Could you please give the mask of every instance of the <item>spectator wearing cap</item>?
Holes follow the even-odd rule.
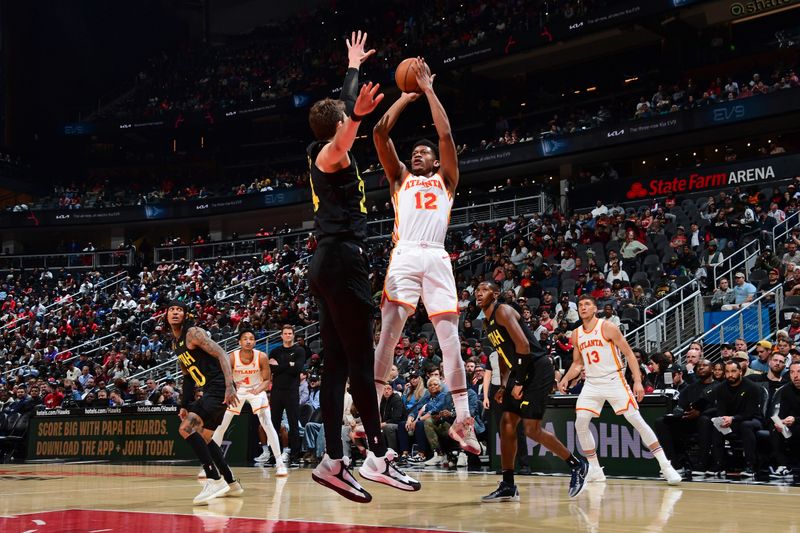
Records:
[[[743,272],[737,272],[734,277],[735,284],[733,288],[734,296],[734,304],[726,304],[721,307],[722,310],[730,310],[741,309],[747,306],[754,298],[757,291],[755,286],[745,280],[745,276]]]
[[[761,373],[750,368],[750,360],[749,356],[746,351],[742,350],[738,350],[734,352],[732,359],[739,364],[744,377],[748,377],[752,375],[757,375]]]
[[[777,256],[773,254],[772,248],[769,246],[765,246],[762,250],[754,265],[753,269],[759,269],[767,271],[771,271],[772,269],[781,267],[781,260]]]
[[[559,282],[559,278],[549,265],[545,264],[542,268],[542,276],[539,284],[543,290],[549,290],[555,292],[558,290]]]
[[[773,346],[771,342],[766,340],[761,340],[756,343],[754,350],[756,357],[750,361],[750,368],[758,372],[765,373],[769,370],[769,365],[770,357],[773,352]]]
[[[732,360],[735,351],[733,346],[729,343],[721,343],[720,346],[720,355],[721,359],[724,363]]]
[[[681,248],[687,244],[688,240],[684,226],[678,226],[676,230],[676,234],[672,238],[669,243],[670,247],[676,250]]]
[[[566,292],[562,292],[560,298],[559,302],[555,310],[555,317],[558,321],[565,320],[571,325],[575,323],[579,320],[579,317],[575,303],[570,300],[570,295]]]
[[[763,280],[759,283],[758,290],[764,294],[764,300],[770,303],[774,302],[775,295],[772,291],[783,284],[781,278],[779,268],[774,268],[769,270],[767,278]]]

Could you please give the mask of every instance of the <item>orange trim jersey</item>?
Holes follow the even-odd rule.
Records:
[[[240,356],[240,350],[233,351],[233,361],[232,370],[233,378],[237,385],[237,393],[247,393],[253,390],[263,382],[260,364],[260,357],[263,353],[258,350],[254,350],[253,360],[247,364],[242,363]]]
[[[404,241],[423,242],[444,244],[449,223],[453,200],[446,186],[445,180],[437,173],[430,177],[416,176],[409,173],[405,176],[399,189],[393,194],[392,201],[395,212],[395,219],[393,235],[393,242]]]
[[[624,372],[621,355],[619,350],[612,341],[607,340],[603,335],[602,331],[603,319],[598,319],[592,330],[587,332],[582,325],[577,328],[578,346],[583,362],[587,379],[607,377],[611,375]]]

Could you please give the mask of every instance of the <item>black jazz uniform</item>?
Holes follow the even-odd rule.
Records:
[[[522,357],[533,357],[532,361],[527,366],[526,376],[518,376],[518,366],[516,349],[510,334],[505,328],[497,324],[495,318],[498,307],[505,304],[498,303],[485,324],[488,339],[501,360],[510,368],[512,372],[505,390],[502,406],[504,412],[510,412],[519,416],[524,419],[542,420],[545,410],[545,405],[553,389],[555,381],[555,371],[549,358],[527,326],[518,318],[518,323],[529,342],[530,348],[530,354]],[[511,394],[514,385],[513,380],[514,374],[523,386],[523,394],[520,400],[514,399]]]
[[[318,302],[324,361],[320,399],[328,453],[332,459],[342,458],[341,423],[346,380],[350,378],[350,392],[362,418],[367,435],[380,435],[378,406],[374,396],[374,354],[372,318],[375,308],[372,298],[368,262],[365,245],[367,212],[364,184],[352,155],[349,151],[350,166],[332,173],[323,172],[315,164],[318,155],[328,141],[317,141],[310,144],[307,150],[311,175],[312,198],[315,214],[315,229],[319,243],[309,269],[310,287]]]
[[[221,422],[226,411],[225,398],[226,386],[225,377],[217,358],[198,348],[190,349],[186,348],[186,334],[189,328],[184,328],[179,339],[173,342],[173,349],[176,353],[181,365],[188,373],[184,378],[184,382],[182,398],[182,406],[202,419],[204,429],[215,430]],[[194,402],[194,395],[195,387],[203,387],[203,396]]]

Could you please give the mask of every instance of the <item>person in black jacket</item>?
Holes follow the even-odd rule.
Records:
[[[272,386],[270,398],[272,422],[276,430],[279,434],[284,411],[286,411],[288,424],[290,455],[284,458],[284,463],[288,463],[294,466],[299,465],[299,460],[301,449],[301,441],[299,433],[299,397],[300,375],[306,363],[305,351],[294,342],[294,327],[288,324],[283,326],[281,331],[282,345],[273,349],[269,355],[269,362],[272,375]]]
[[[400,451],[402,447],[398,448],[397,431],[398,425],[405,421],[405,410],[402,400],[399,395],[394,393],[393,389],[391,384],[385,384],[380,403],[381,427],[383,435],[389,448]],[[407,441],[404,448],[408,447]]]
[[[800,418],[800,362],[792,362],[789,368],[789,383],[780,388],[775,395],[775,403],[777,410],[777,414],[781,421],[780,425],[773,422],[771,434],[773,456],[778,464],[771,477],[785,477],[792,473],[795,483],[800,482],[800,429],[795,420]],[[790,437],[784,437],[781,431],[783,425],[791,432]]]
[[[719,431],[713,431],[712,455],[714,462],[713,471],[719,475],[723,473],[724,441],[731,435],[738,435],[741,439],[745,454],[746,468],[741,473],[741,478],[754,477],[757,467],[757,453],[756,432],[762,428],[761,413],[763,397],[763,388],[749,380],[744,380],[741,368],[737,362],[731,360],[725,363],[725,375],[726,381],[718,386],[715,390],[717,416],[722,418],[721,428],[731,428],[731,433],[724,435]]]
[[[713,390],[718,384],[713,380],[711,363],[707,360],[701,360],[693,367],[698,381],[681,390],[677,405],[672,412],[656,420],[654,429],[667,456],[677,468],[691,466],[694,475],[704,475],[709,462],[713,427],[710,420],[715,413]],[[686,453],[687,439],[696,434],[701,454],[696,464],[690,465]]]

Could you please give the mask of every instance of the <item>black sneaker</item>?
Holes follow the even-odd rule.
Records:
[[[357,482],[350,471],[350,459],[346,457],[336,460],[330,459],[326,452],[323,458],[312,473],[312,479],[318,483],[335,491],[344,497],[352,501],[359,503],[369,503],[372,499],[371,495]]]
[[[486,503],[501,502],[520,502],[518,487],[515,485],[509,485],[502,481],[500,481],[497,489],[488,495],[481,498],[481,501]]]
[[[586,479],[589,469],[589,463],[585,458],[581,457],[579,459],[580,463],[571,469],[571,477],[568,494],[570,498],[577,497],[583,490],[586,484]]]
[[[749,467],[744,470],[740,472],[740,478],[753,478],[755,477],[755,473],[753,469]]]

